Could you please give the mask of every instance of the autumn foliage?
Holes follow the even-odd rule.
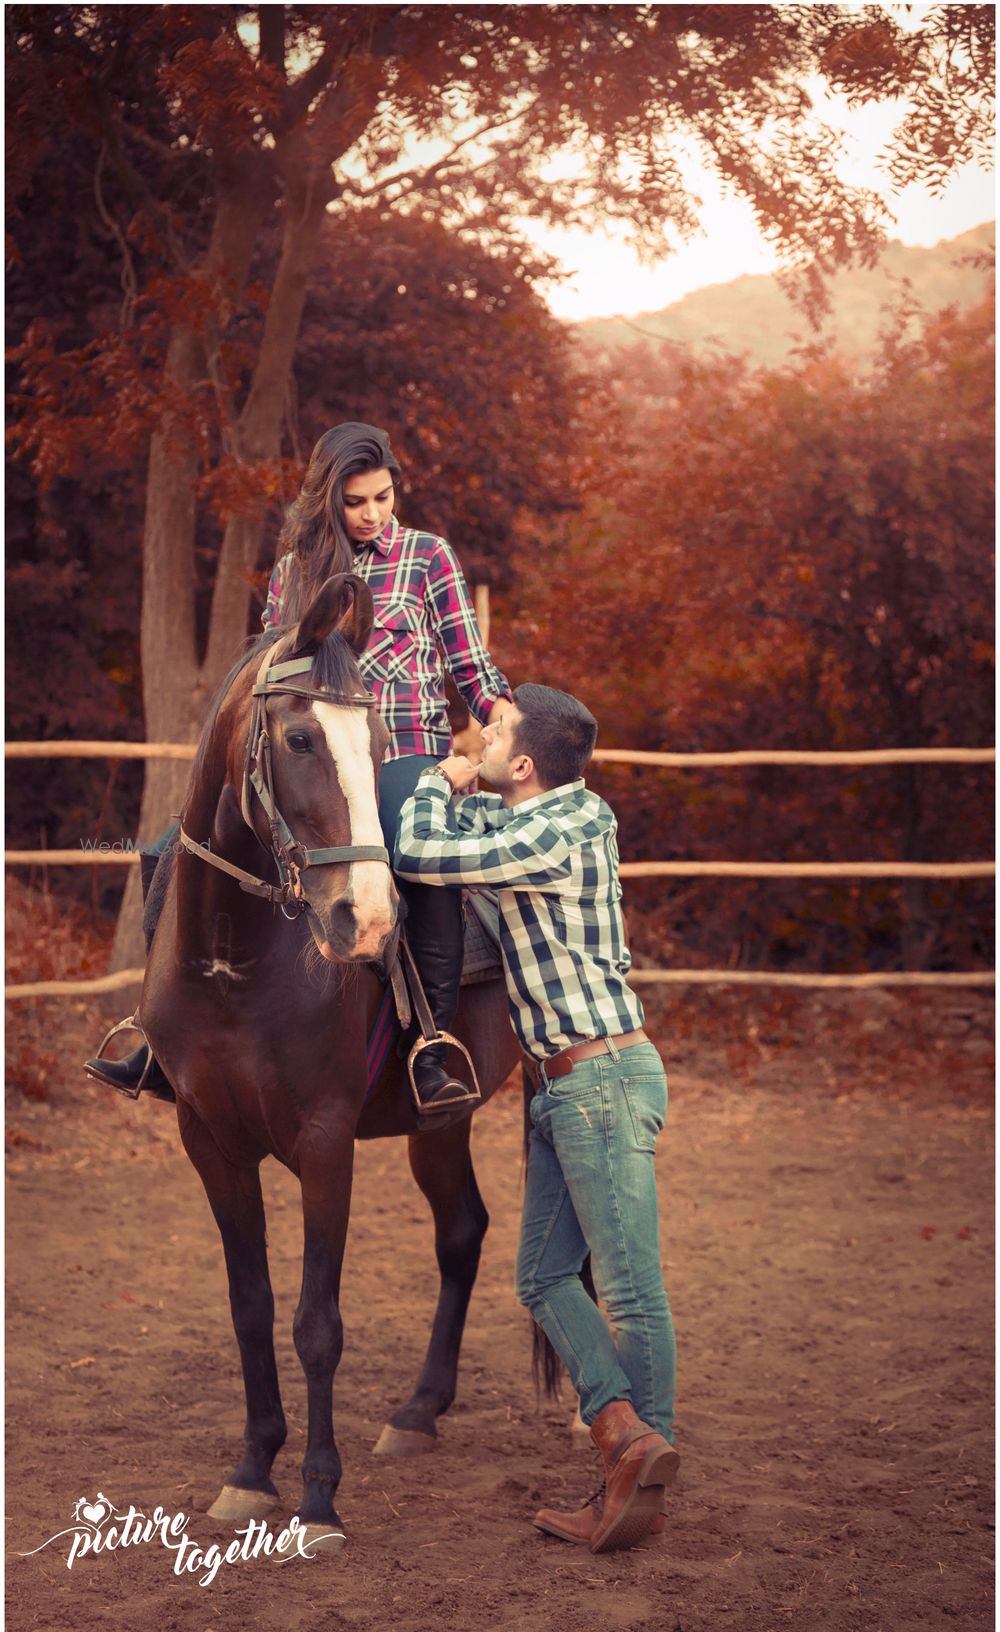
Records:
[[[918,338],[904,339],[903,313],[865,373],[824,352],[805,353],[794,368],[756,372],[735,361],[699,361],[674,350],[631,355],[594,396],[569,453],[566,479],[580,507],[557,528],[537,528],[517,556],[518,596],[499,619],[498,653],[514,672],[581,692],[602,723],[600,745],[703,753],[744,747],[815,749],[987,745],[993,734],[992,540],[994,499],[992,308],[928,319]],[[765,768],[706,772],[602,769],[596,778],[621,811],[624,853],[645,859],[984,860],[991,853],[991,775],[981,767],[905,767],[867,770]],[[649,943],[659,954],[768,967],[820,959],[832,969],[939,959],[954,967],[988,954],[988,891],[970,884],[739,884],[688,880],[629,887],[660,927]]]
[[[853,104],[908,95],[892,158],[894,180],[942,182],[956,163],[989,154],[993,8],[940,6],[909,30],[882,6],[205,6],[8,7],[10,412],[8,725],[13,736],[192,738],[235,645],[257,621],[282,509],[317,433],[342,417],[387,424],[408,475],[402,514],[449,535],[474,579],[494,585],[496,650],[511,671],[578,689],[602,719],[602,742],[637,747],[840,746],[989,740],[990,333],[987,310],[889,334],[869,374],[819,352],[772,373],[665,352],[590,365],[541,298],[554,268],[524,243],[523,222],[623,224],[647,250],[696,230],[697,214],[676,155],[689,142],[752,210],[814,308],[830,268],[876,255],[885,204],[837,179],[837,140],[816,126],[805,87],[818,74]],[[984,856],[989,836],[982,771],[606,775],[630,856]],[[699,885],[637,890],[655,957],[768,963],[967,962],[984,948],[980,895],[961,886],[824,890]],[[10,779],[11,835],[24,846],[156,832],[181,798],[177,766],[58,761]],[[134,899],[120,920],[115,960],[135,964],[140,945]],[[110,907],[121,883],[105,875],[67,884]]]

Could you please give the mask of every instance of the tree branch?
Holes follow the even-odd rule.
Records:
[[[291,121],[296,124],[305,116],[312,102],[332,77],[334,69],[342,55],[341,43],[329,37],[325,42],[320,56],[288,90],[287,105]]]
[[[104,135],[95,168],[93,188],[95,201],[99,216],[118,244],[122,258],[122,267],[120,279],[124,297],[121,310],[120,325],[123,330],[131,325],[138,292],[133,260],[127,241],[119,225],[107,208],[102,189],[102,174],[108,150],[108,138]]]
[[[285,9],[282,4],[260,4],[257,9],[260,46],[260,59],[269,65],[282,80],[286,80],[285,55]]]
[[[537,96],[529,106],[514,111],[507,117],[498,121],[488,121],[477,129],[456,140],[445,154],[423,171],[414,165],[409,171],[397,172],[368,187],[363,187],[349,181],[342,184],[342,190],[362,200],[382,195],[389,187],[409,181],[413,183],[406,191],[406,195],[437,177],[460,150],[471,142],[481,139],[528,115],[539,103],[541,98]],[[473,175],[482,169],[484,164],[492,162],[492,156],[468,172]]]
[[[123,137],[134,136],[156,151],[162,151],[170,156],[182,156],[127,124],[110,104],[107,98],[102,96],[101,107],[103,129],[102,152],[110,154],[120,179],[136,198],[163,227],[169,258],[177,270],[186,273],[190,272],[190,262],[181,247],[174,229],[172,212],[167,204],[155,196],[142,174],[125,152]],[[102,201],[99,197],[98,206],[100,211]],[[99,158],[98,171],[102,167]]]

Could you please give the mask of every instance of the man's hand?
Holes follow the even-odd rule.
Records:
[[[439,763],[436,769],[449,783],[454,793],[460,792],[467,793],[476,791],[479,766],[463,755],[452,755]]]

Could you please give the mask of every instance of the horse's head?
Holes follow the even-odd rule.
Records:
[[[243,797],[244,812],[264,845],[275,847],[275,825],[269,802],[292,842],[285,860],[293,876],[296,898],[304,904],[313,936],[322,956],[331,961],[361,961],[378,957],[394,926],[398,905],[378,816],[376,791],[378,770],[388,743],[388,732],[362,682],[355,659],[367,642],[373,617],[372,596],[362,578],[340,574],[324,583],[295,629],[272,649],[264,664],[269,677],[261,697],[260,675],[254,697],[262,699],[254,712]],[[371,859],[365,852],[378,851],[384,859]],[[327,860],[329,850],[348,852]]]

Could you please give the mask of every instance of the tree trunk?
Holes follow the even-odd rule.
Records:
[[[146,741],[195,742],[207,704],[245,630],[248,588],[243,582],[242,615],[229,607],[225,643],[229,656],[221,662],[214,646],[202,664],[198,663],[194,600],[197,478],[200,454],[180,411],[170,407],[151,438],[144,521],[140,639]],[[274,198],[270,159],[244,159],[237,166],[220,159],[221,192],[202,274],[217,299],[219,333],[225,329],[231,307],[244,287],[260,226]],[[141,843],[152,841],[181,808],[190,767],[188,762],[149,760],[146,764],[138,832]],[[202,338],[180,326],[171,335],[163,372],[168,401],[184,403],[205,383],[209,371]],[[130,872],[116,928],[110,966],[112,971],[144,963],[141,887],[137,869]]]
[[[296,343],[299,333],[309,277],[315,262],[326,207],[319,203],[304,216],[287,219],[281,253],[250,390],[239,421],[237,441],[239,455],[249,463],[279,457],[281,446],[281,431]],[[234,516],[227,522],[214,585],[205,667],[223,674],[246,630],[250,575],[257,562],[264,523],[257,517]]]
[[[195,498],[198,454],[176,415],[168,415],[153,434],[150,446],[143,545],[141,635],[145,732],[148,742],[193,742],[205,699],[196,653],[194,595]],[[190,767],[185,761],[149,760],[146,765],[138,832],[141,843],[154,839],[180,807]],[[118,919],[110,969],[142,966],[144,954],[141,924],[141,887],[137,868],[130,873]],[[172,388],[190,392],[203,377],[204,364],[200,343],[190,331],[176,330],[169,343],[165,376]]]
[[[259,551],[262,521],[251,517],[232,517],[226,527],[216,575],[204,662],[197,664],[193,589],[197,448],[181,424],[164,421],[151,442],[144,541],[141,645],[147,741],[194,741],[210,694],[235,656],[246,631],[251,572]],[[249,395],[229,438],[236,455],[250,462],[278,457],[287,391],[309,279],[315,261],[329,192],[329,168],[335,153],[347,147],[368,122],[376,91],[367,98],[353,98],[323,152],[302,152],[303,163],[295,166],[296,139],[286,144],[285,173],[294,176],[294,186],[287,189],[283,243]],[[273,154],[241,152],[218,158],[219,202],[203,271],[218,308],[218,334],[222,334],[246,281],[260,227],[275,198],[278,173]],[[180,807],[188,774],[185,763],[148,761],[138,830],[144,843],[156,836]],[[164,377],[182,398],[205,381],[209,368],[199,339],[180,329],[171,338]],[[143,960],[140,880],[133,874],[127,886],[112,952],[111,969],[139,966]]]

